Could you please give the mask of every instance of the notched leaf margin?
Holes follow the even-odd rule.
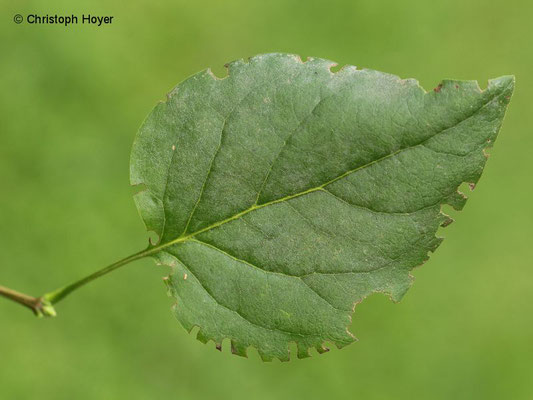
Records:
[[[445,238],[435,235],[436,242],[434,247],[429,250],[421,263],[411,268],[408,272],[408,285],[400,293],[384,290],[375,290],[357,300],[353,304],[346,331],[355,341],[359,341],[349,330],[356,307],[372,294],[379,293],[387,295],[392,302],[399,303],[407,291],[412,285],[415,279],[411,272],[424,264],[441,244]],[[222,77],[217,77],[209,67],[191,76],[206,74],[216,81],[224,80],[229,77],[233,69],[240,65],[259,61],[265,57],[277,57],[282,56],[291,57],[301,64],[318,60],[310,56],[304,62],[299,55],[275,53],[254,56],[247,59],[239,59],[224,65],[228,73]],[[439,225],[443,228],[448,226],[455,220],[443,211],[443,205],[451,205],[455,210],[459,211],[463,209],[467,200],[467,196],[459,190],[460,186],[466,183],[473,191],[480,178],[481,173],[475,182],[463,182],[457,186],[454,192],[441,203],[438,215],[443,221]],[[243,357],[248,357],[248,349],[255,346],[241,346],[236,338],[224,337],[221,341],[217,342],[204,333],[201,326],[193,325],[190,329],[186,329],[190,335],[194,329],[198,328],[196,339],[205,344],[212,341],[216,349],[222,351],[222,342],[227,339],[230,343],[230,349],[233,354]],[[288,340],[286,357],[276,357],[265,354],[260,348],[255,348],[262,360],[267,362],[277,358],[282,362],[289,361],[291,355],[290,344],[295,343],[297,347],[297,358],[306,358],[311,356],[310,350],[314,349],[320,354],[330,351],[326,344],[331,342],[325,339],[319,346],[303,348],[298,342]],[[425,90],[416,79],[402,79],[394,75],[384,73],[382,74],[392,76],[402,83],[408,83],[415,84],[426,95],[432,92],[439,94],[445,83],[452,83],[457,90],[462,85],[475,85],[480,93],[486,91],[493,80],[489,80],[486,89],[481,89],[478,82],[474,80],[461,81],[455,80],[443,80],[431,91]],[[168,262],[161,262],[159,258],[152,256],[157,265],[164,265],[171,268],[171,273],[162,279],[167,287],[167,295],[175,300],[172,309],[179,307],[178,295],[171,285],[171,280],[176,274],[176,263]],[[319,59],[332,75],[339,74],[347,70],[365,71],[349,64],[337,69],[338,64],[329,60]],[[138,203],[137,208],[148,232],[152,232],[157,236],[156,240],[149,239],[149,247],[155,247],[160,244],[161,237],[153,227],[146,223],[145,218],[141,213]],[[134,196],[137,204],[138,199],[145,196],[151,196],[144,182],[136,182],[131,185],[137,189]],[[488,139],[486,146],[481,149],[486,159],[490,156],[486,151],[493,147],[493,140]],[[159,103],[168,103],[179,88],[177,86],[167,94],[166,100]],[[350,343],[332,343],[339,349]],[[510,95],[504,99],[507,105],[510,100]],[[183,279],[187,279],[186,273]],[[172,151],[176,150],[173,146]],[[497,130],[499,131],[501,123]]]

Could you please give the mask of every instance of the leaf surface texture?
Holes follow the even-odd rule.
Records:
[[[246,356],[247,347],[255,347],[264,360],[289,359],[289,343],[296,343],[299,357],[307,357],[312,347],[323,353],[325,341],[342,347],[356,340],[348,330],[354,305],[373,292],[386,292],[397,302],[411,285],[410,270],[426,261],[442,240],[435,235],[439,226],[448,224],[451,219],[439,211],[444,203],[461,210],[467,200],[457,189],[462,182],[477,183],[486,161],[485,151],[495,140],[514,86],[514,78],[507,76],[492,80],[484,91],[476,82],[445,80],[434,90],[426,93],[416,81],[376,71],[348,66],[333,74],[329,69],[336,64],[322,59],[310,59],[304,63],[296,55],[268,54],[230,63],[228,76],[220,80],[207,70],[194,75],[178,85],[148,116],[135,139],[131,160],[131,184],[144,186],[134,197],[147,229],[158,234],[158,243],[150,245],[158,262],[174,268],[167,285],[176,301],[174,312],[187,331],[199,326],[198,338],[205,342],[212,340],[219,345],[229,337],[233,353]]]

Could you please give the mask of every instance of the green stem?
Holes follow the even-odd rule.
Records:
[[[92,281],[117,269],[131,262],[145,257],[158,250],[155,248],[149,248],[120,260],[81,279],[70,284],[36,298],[0,285],[0,295],[31,309],[37,316],[55,316],[56,314],[53,305],[60,301],[76,290]]]
[[[43,297],[52,304],[55,304],[74,291],[96,279],[113,271],[131,262],[142,258],[152,253],[150,250],[144,250],[134,254],[118,261],[81,279],[61,288],[45,294]]]

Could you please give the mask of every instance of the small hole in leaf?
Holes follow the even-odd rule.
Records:
[[[196,324],[195,326],[194,326],[189,330],[189,334],[191,334],[193,336],[197,336],[198,333],[200,329],[199,328]]]
[[[230,347],[231,349],[231,340],[228,338],[224,338],[220,344],[220,350],[221,352],[231,354]]]
[[[132,192],[132,194],[135,195],[147,189],[147,188],[146,184],[142,183],[134,185],[131,186],[133,194]]]
[[[467,197],[471,191],[471,183],[467,182],[464,182],[459,186],[458,191]]]
[[[223,79],[227,77],[229,73],[227,67],[225,66],[217,66],[210,68],[206,71],[216,79],[219,80]]]
[[[443,221],[438,229],[437,228],[436,237],[442,238],[446,237],[449,232],[449,226],[452,225],[455,220],[454,216],[460,212],[455,210],[452,206],[446,204],[441,207],[441,212],[446,215],[443,217]]]
[[[489,158],[492,152],[492,144],[491,142],[487,142],[488,145],[489,146],[484,149],[483,148],[483,152],[486,158]]]
[[[334,74],[335,73],[339,72],[344,66],[345,65],[335,64],[329,67],[330,71],[330,72]]]
[[[289,354],[289,359],[291,360],[295,360],[299,357],[297,357],[298,353],[298,348],[296,342],[292,342],[292,340],[289,344],[288,348]]]
[[[148,231],[148,239],[150,244],[155,245],[159,242],[159,236],[156,232],[152,231]]]

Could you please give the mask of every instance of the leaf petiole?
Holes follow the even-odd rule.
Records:
[[[49,317],[57,316],[53,306],[71,293],[94,280],[115,270],[133,261],[146,257],[154,252],[154,248],[148,248],[118,261],[83,278],[70,284],[45,294],[39,297],[33,297],[6,287],[0,285],[0,295],[31,309],[38,317],[44,316]]]

